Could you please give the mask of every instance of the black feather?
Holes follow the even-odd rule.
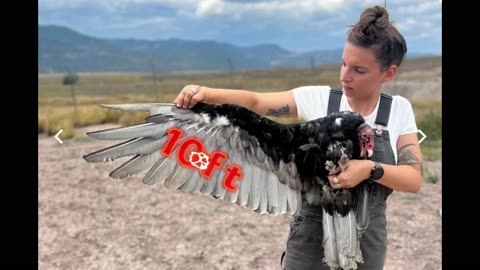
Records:
[[[358,140],[358,128],[365,123],[363,118],[358,113],[350,112],[343,112],[333,113],[325,117],[298,124],[282,124],[261,116],[241,106],[229,104],[218,105],[201,103],[197,103],[191,110],[197,113],[206,113],[211,117],[226,116],[234,126],[247,130],[249,134],[257,139],[265,154],[269,156],[273,161],[276,170],[281,159],[284,163],[295,162],[302,184],[302,191],[306,192],[316,185],[320,185],[323,192],[321,202],[323,207],[332,215],[334,210],[345,216],[353,206],[358,194],[357,188],[333,190],[330,185],[327,177],[329,173],[325,168],[325,161],[330,160],[338,166],[342,154],[339,149],[343,148],[349,159],[360,159],[360,148]],[[333,151],[328,151],[328,145],[338,145]],[[341,121],[340,126],[337,121]]]

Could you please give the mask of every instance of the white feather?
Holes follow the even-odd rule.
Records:
[[[335,124],[340,127],[341,126],[342,118],[336,118],[335,120]]]
[[[224,116],[220,116],[216,118],[215,118],[213,122],[215,125],[220,126],[225,126],[230,125],[230,121]]]

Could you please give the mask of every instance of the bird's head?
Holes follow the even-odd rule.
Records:
[[[374,138],[374,131],[365,121],[361,115],[355,112],[347,111],[330,114],[330,117],[334,119],[330,120],[336,123],[332,125],[331,134],[331,139],[338,141],[351,141],[353,144],[351,155],[351,159],[369,159],[373,156]]]
[[[359,126],[357,131],[359,144],[360,148],[360,157],[364,159],[369,159],[373,156],[374,140],[374,131],[368,124],[364,123]]]

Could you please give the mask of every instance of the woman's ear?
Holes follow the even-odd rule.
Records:
[[[390,65],[390,67],[385,71],[385,75],[383,80],[381,81],[384,83],[385,83],[393,79],[398,69],[398,66],[396,65]]]

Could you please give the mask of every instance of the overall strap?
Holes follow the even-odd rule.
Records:
[[[343,93],[341,88],[338,88],[332,87],[330,91],[329,101],[328,104],[327,115],[328,115],[333,112],[338,112],[340,107],[340,103],[342,94]]]
[[[392,101],[392,97],[389,95],[382,93],[381,92],[380,102],[377,115],[375,122],[375,124],[377,124],[382,125],[386,127],[388,123],[389,119],[391,105]]]
[[[392,100],[392,96],[382,93],[381,92],[380,102],[376,119],[375,124],[382,125],[386,127],[388,123],[389,119],[390,112]],[[329,101],[328,104],[327,115],[333,112],[339,112],[341,97],[343,93],[341,88],[336,88],[332,87],[330,91]]]

